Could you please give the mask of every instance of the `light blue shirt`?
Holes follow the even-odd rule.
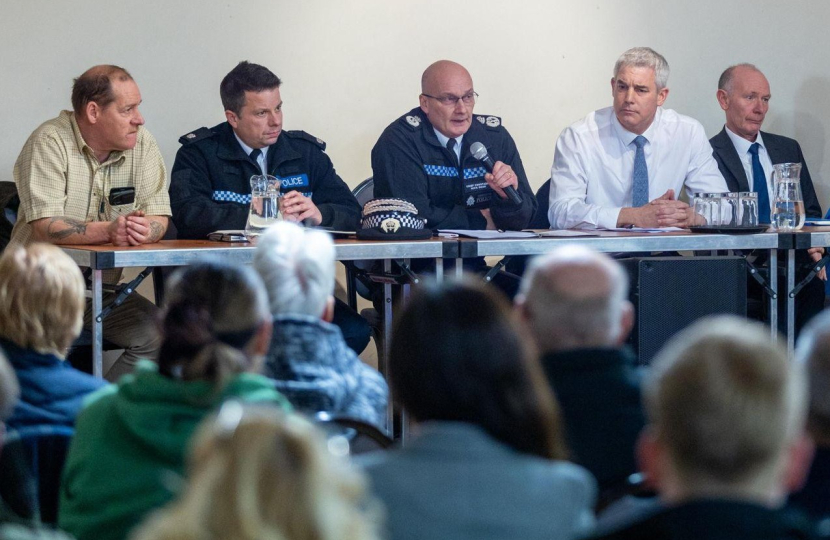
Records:
[[[263,175],[267,175],[267,154],[269,147],[264,147],[260,149],[261,153],[257,160]],[[249,156],[254,149],[245,144],[238,136],[234,131],[234,136],[244,151]]]
[[[454,151],[458,159],[459,165],[461,162],[461,147],[463,138],[463,134],[455,139],[456,143]],[[442,146],[446,147],[449,137],[445,136],[441,132],[434,128],[433,127],[435,134]]]

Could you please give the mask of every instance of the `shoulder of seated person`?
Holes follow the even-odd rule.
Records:
[[[304,141],[312,144],[318,147],[322,150],[325,150],[326,144],[323,140],[302,130],[287,130],[282,133],[293,140]]]
[[[212,137],[214,136],[214,132],[210,129],[206,127],[201,127],[184,135],[179,138],[180,144],[187,146]]]

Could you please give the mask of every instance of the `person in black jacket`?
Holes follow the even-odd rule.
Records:
[[[241,61],[221,82],[220,91],[227,121],[211,128],[203,127],[181,137],[182,146],[177,153],[172,171],[170,190],[172,218],[180,239],[205,239],[210,232],[225,229],[244,229],[249,214],[251,195],[250,177],[254,175],[269,174],[279,179],[282,185],[281,211],[286,220],[341,230],[356,230],[360,219],[361,208],[346,184],[337,174],[329,157],[324,152],[325,142],[302,131],[283,131],[282,100],[280,94],[281,80],[264,66]],[[367,346],[370,335],[369,324],[344,303],[337,301],[334,323],[340,327],[349,346],[359,353]]]
[[[710,139],[714,157],[730,191],[739,192],[766,190],[771,205],[774,197],[771,175],[773,164],[791,162],[802,163],[800,181],[806,217],[819,218],[823,216],[808,167],[799,144],[795,139],[760,131],[768,109],[771,96],[769,83],[761,71],[751,64],[739,64],[728,68],[722,74],[718,82],[717,99],[726,116],[726,125],[719,133]],[[819,279],[813,279],[795,296],[795,325],[796,335],[808,320],[824,308],[826,272],[824,268],[818,275]],[[796,283],[807,276],[815,262],[822,258],[825,248],[818,247],[796,252]],[[781,294],[780,301],[779,329],[786,332],[786,294]],[[753,280],[748,280],[750,298],[762,297],[762,293]],[[786,265],[786,254],[782,251],[779,255],[779,267]],[[759,185],[755,183],[756,170],[766,181]]]

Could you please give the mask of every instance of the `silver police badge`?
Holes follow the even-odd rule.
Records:
[[[188,139],[192,139],[196,137],[195,133],[190,133],[185,136]]]
[[[395,218],[387,218],[380,223],[380,228],[383,232],[391,234],[396,232],[400,229],[401,225],[400,221]]]
[[[467,200],[466,201],[467,206],[473,206],[475,203],[475,199],[473,196],[469,196]]]
[[[486,125],[490,127],[498,127],[500,124],[500,120],[498,117],[492,116],[488,116],[486,119]]]
[[[421,121],[420,117],[411,115],[407,115],[406,118],[407,123],[414,127],[418,127],[420,125]]]
[[[476,118],[480,123],[484,124],[486,121],[485,117],[481,116],[477,116]]]

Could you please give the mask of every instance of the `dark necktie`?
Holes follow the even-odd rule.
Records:
[[[449,138],[446,144],[446,148],[450,151],[452,162],[454,167],[458,168],[459,166],[458,156],[456,155],[455,148],[457,141],[453,138]]]
[[[635,155],[633,171],[633,207],[639,207],[643,206],[649,202],[648,171],[643,148],[648,139],[639,134],[632,142],[637,146]]]
[[[254,149],[249,155],[249,156],[257,166],[257,167],[261,169],[258,159],[261,155],[262,153],[261,149]]]
[[[770,224],[770,212],[771,208],[766,179],[764,171],[760,162],[759,155],[760,144],[756,142],[751,145],[749,149],[752,159],[753,191],[758,192],[758,215],[759,223]]]

